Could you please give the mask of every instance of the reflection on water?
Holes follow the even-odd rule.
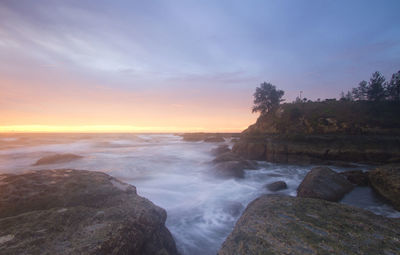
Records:
[[[28,135],[20,134],[18,135],[0,136],[0,172],[8,172],[15,173],[31,170],[69,168],[102,171],[120,179],[137,187],[138,193],[167,210],[168,216],[167,225],[176,240],[178,247],[183,254],[215,254],[223,241],[233,228],[234,224],[247,204],[261,194],[268,193],[264,186],[269,183],[280,180],[286,181],[288,189],[279,193],[295,196],[297,187],[307,172],[312,166],[285,165],[260,162],[260,170],[247,171],[244,179],[237,180],[215,178],[210,171],[211,166],[210,161],[214,158],[209,151],[218,144],[198,142],[185,142],[178,136],[164,134],[160,135],[108,134],[44,134]],[[368,188],[357,188],[349,195],[345,197],[344,202],[368,209],[381,214],[398,218],[400,214],[381,202]],[[78,160],[67,163],[36,166],[32,166],[39,158],[53,153],[72,153],[85,157]],[[344,168],[334,168],[339,172]]]

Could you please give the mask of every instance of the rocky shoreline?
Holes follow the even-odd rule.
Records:
[[[67,170],[46,170],[30,172],[18,175],[8,174],[0,174],[0,246],[1,254],[147,254],[178,254],[173,237],[164,225],[167,216],[165,211],[148,200],[137,195],[135,187],[124,183],[104,173],[90,171],[65,169]]]
[[[135,187],[122,182],[104,173],[84,170],[61,169],[34,171],[17,175],[11,174],[0,174],[0,249],[3,254],[178,254],[174,239],[165,225],[166,212],[148,200],[137,195]],[[283,180],[265,184],[265,190],[276,194],[263,195],[249,204],[237,222],[231,234],[227,237],[218,254],[399,254],[400,228],[400,220],[376,215],[366,210],[339,203],[343,196],[358,186],[369,186],[399,210],[400,200],[400,165],[390,164],[367,172],[356,170],[338,173],[326,167],[316,167],[311,169],[297,188],[297,197],[281,195],[280,191],[288,187]],[[237,153],[226,144],[214,141],[215,145],[211,152],[215,157],[210,163],[210,170],[217,178],[244,178],[245,171],[259,169],[262,165]],[[238,209],[235,217],[238,217],[242,209]],[[59,155],[53,159],[59,160]]]

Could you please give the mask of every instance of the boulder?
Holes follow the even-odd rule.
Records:
[[[273,192],[285,189],[287,189],[287,184],[283,181],[277,181],[266,185],[266,188],[270,191],[275,191]]]
[[[137,195],[135,187],[124,183],[104,173],[99,172],[70,170],[43,170],[16,175],[8,174],[0,175],[0,246],[1,254],[177,254],[175,243],[170,233],[164,224],[166,219],[166,212],[148,200]]]
[[[379,167],[375,169],[368,174],[371,186],[381,195],[387,199],[393,204],[396,209],[400,211],[400,164],[394,164],[392,165],[387,165]]]
[[[227,153],[231,151],[228,145],[226,144],[222,144],[224,145],[220,145],[217,147],[212,149],[211,152],[213,154],[217,156],[222,154]]]
[[[315,167],[309,171],[297,189],[297,196],[300,197],[317,198],[335,202],[340,200],[345,194],[349,192],[353,189],[353,185],[343,176],[335,172],[327,167]]]
[[[272,254],[361,254],[399,254],[400,220],[376,215],[368,211],[346,205],[317,199],[292,197],[280,195],[263,195],[249,204],[235,226],[233,231],[226,239],[218,253],[219,255]]]
[[[56,154],[43,157],[36,161],[36,162],[34,165],[34,166],[47,164],[51,164],[64,163],[80,159],[83,157],[78,155],[68,153],[66,154]]]
[[[241,160],[237,161],[227,161],[216,163],[214,167],[214,170],[218,176],[225,177],[245,178],[244,177],[244,170],[253,170],[257,169],[257,164],[253,162],[246,160]]]
[[[358,186],[368,186],[369,183],[368,178],[368,173],[361,170],[351,170],[353,171],[349,171],[338,173],[343,176],[350,182]]]

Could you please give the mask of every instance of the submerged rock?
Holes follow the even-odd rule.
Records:
[[[213,154],[217,156],[231,151],[228,145],[226,144],[222,144],[224,145],[221,145],[217,147],[212,149],[211,152]]]
[[[218,254],[222,255],[267,254],[399,254],[400,221],[396,219],[385,218],[364,210],[345,205],[317,199],[292,197],[280,195],[264,195],[250,203],[236,224],[234,229],[224,242]]]
[[[369,178],[371,186],[381,195],[390,201],[394,206],[398,210],[400,210],[400,164],[394,165],[388,165],[379,167],[370,172],[369,173]]]
[[[215,163],[230,161],[236,161],[243,160],[243,158],[237,155],[236,154],[229,151],[221,154],[216,157],[213,161]]]
[[[285,189],[287,189],[287,184],[283,181],[277,181],[266,185],[266,188],[271,191],[277,191]]]
[[[70,170],[43,170],[17,175],[8,174],[0,175],[0,246],[1,254],[177,254],[174,240],[165,225],[166,213],[162,208],[156,206],[148,200],[137,195],[135,187],[124,183],[101,172]]]
[[[33,166],[48,164],[64,163],[76,160],[83,158],[84,157],[77,155],[68,153],[66,154],[56,154],[48,156],[43,157],[36,161],[37,162]]]
[[[368,186],[369,182],[368,177],[368,173],[361,170],[355,170],[351,171],[348,171],[339,173],[339,174],[344,176],[349,182],[358,186]]]
[[[344,195],[352,190],[353,186],[346,178],[327,167],[315,167],[308,172],[306,176],[297,189],[297,196],[300,197],[317,198],[335,202],[340,200]]]

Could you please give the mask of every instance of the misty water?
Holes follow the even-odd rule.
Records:
[[[68,168],[101,171],[137,187],[138,194],[147,198],[167,211],[168,216],[166,224],[173,235],[181,254],[215,254],[224,240],[233,228],[236,221],[248,203],[260,195],[270,192],[265,188],[266,184],[280,180],[287,182],[288,189],[278,193],[295,196],[297,187],[312,166],[304,166],[277,164],[259,161],[260,169],[246,171],[245,179],[218,178],[213,175],[211,162],[214,157],[210,150],[220,145],[216,143],[194,142],[184,142],[181,137],[170,134],[151,135],[145,134],[56,134],[38,135],[15,134],[0,137],[0,173],[19,173],[31,170],[54,169]],[[342,200],[342,202],[371,210],[375,213],[390,217],[400,217],[400,213],[396,211],[368,188],[356,188]],[[32,166],[39,158],[56,153],[72,153],[83,156],[83,158],[69,163]],[[351,169],[331,167],[338,172]],[[358,169],[369,170],[369,166],[360,165]],[[232,145],[228,138],[226,143]]]

